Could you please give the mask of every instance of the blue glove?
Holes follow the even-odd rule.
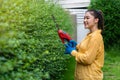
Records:
[[[65,50],[65,54],[71,54],[72,51],[75,50],[76,47],[71,47],[70,45],[66,44],[65,45],[66,49]]]
[[[72,47],[76,47],[77,43],[76,41],[72,40],[71,39],[68,43],[68,45]]]

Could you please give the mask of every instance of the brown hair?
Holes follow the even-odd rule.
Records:
[[[101,10],[88,10],[85,12],[90,12],[90,14],[94,16],[94,17],[99,19],[98,24],[98,29],[104,30],[104,21],[103,14]]]

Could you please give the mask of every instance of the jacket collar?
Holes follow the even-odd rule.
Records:
[[[97,30],[93,32],[89,32],[87,35],[88,36],[92,36],[92,35],[97,33],[101,33],[101,32],[100,28],[99,30]]]

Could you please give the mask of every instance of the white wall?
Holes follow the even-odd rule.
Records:
[[[77,26],[77,41],[78,43],[82,41],[85,37],[86,35],[89,31],[89,30],[84,28],[84,24],[83,23],[85,12],[87,9],[82,9],[79,11],[83,12],[81,14],[77,14],[77,23],[78,21]]]
[[[77,20],[76,24],[77,24],[76,28],[77,30],[76,29],[77,33],[76,36],[77,34],[77,39],[76,39],[78,43],[81,42],[89,31],[90,30],[85,29],[84,26],[83,22],[85,13],[87,9],[70,9],[68,10],[72,13],[70,14],[76,14],[76,22]]]
[[[90,2],[90,0],[58,0],[59,2],[59,4],[61,4],[63,8],[71,8],[84,7],[88,6]]]
[[[84,25],[82,24],[78,24],[77,27],[77,42],[79,43],[84,39],[86,35],[89,31],[90,30],[84,29]]]

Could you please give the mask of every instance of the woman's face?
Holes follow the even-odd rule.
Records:
[[[86,29],[90,29],[94,27],[98,22],[98,19],[96,18],[92,15],[91,16],[91,12],[86,12],[84,18],[84,25]]]

